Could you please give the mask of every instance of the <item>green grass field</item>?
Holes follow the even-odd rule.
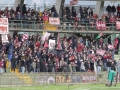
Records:
[[[10,86],[6,87],[0,87],[0,90],[120,90],[120,84],[115,87],[114,86],[110,87],[106,87],[105,85],[89,84],[85,85],[86,84],[78,84],[80,85],[76,84],[78,85],[47,85],[33,86],[22,86],[8,87]]]

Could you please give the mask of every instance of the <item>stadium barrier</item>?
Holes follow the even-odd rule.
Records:
[[[85,73],[79,73],[75,72],[77,73],[27,73],[23,74],[19,73],[15,74],[17,73],[7,73],[0,76],[0,85],[34,85],[49,84],[74,84],[89,83],[106,83],[107,81],[107,73],[104,73],[100,75],[97,75],[94,73],[89,72]],[[119,82],[119,77],[118,80]]]

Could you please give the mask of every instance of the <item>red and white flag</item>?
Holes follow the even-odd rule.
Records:
[[[105,54],[105,50],[97,50],[96,53],[102,56]]]
[[[78,4],[78,0],[72,0],[71,2],[70,0],[70,5],[74,5]]]
[[[109,50],[110,49],[114,49],[114,46],[112,45],[108,45]]]
[[[24,33],[26,34],[23,34],[22,40],[24,41],[28,39],[28,34]]]

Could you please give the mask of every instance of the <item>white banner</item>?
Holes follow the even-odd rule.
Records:
[[[6,35],[1,35],[2,39],[2,43],[6,43],[10,41],[8,41],[8,36]]]
[[[108,45],[109,50],[110,49],[114,49],[114,46],[112,45]]]
[[[60,18],[57,18],[49,17],[49,24],[56,25],[60,25]]]
[[[43,43],[46,39],[47,41],[50,35],[50,33],[46,32],[45,32],[41,38],[41,39]]]
[[[9,28],[8,22],[8,18],[0,18],[0,34],[9,34],[9,33],[8,26]]]
[[[55,47],[55,40],[49,40],[49,49],[54,49]]]

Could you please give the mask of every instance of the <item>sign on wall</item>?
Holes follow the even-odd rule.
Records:
[[[8,23],[8,18],[0,18],[0,34],[8,34],[9,33],[8,26],[9,28]]]

